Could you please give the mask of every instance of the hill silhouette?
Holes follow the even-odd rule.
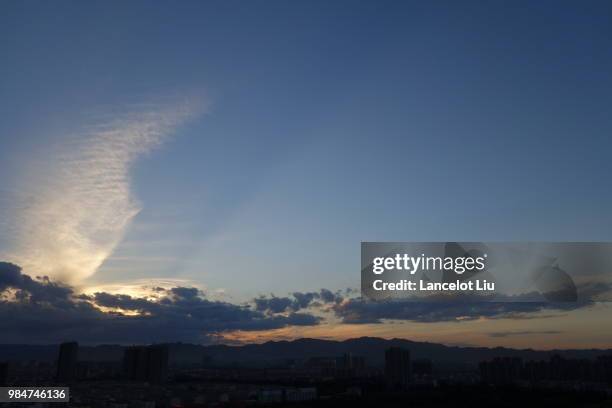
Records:
[[[449,346],[437,343],[417,342],[405,339],[386,339],[371,337],[362,337],[341,341],[306,338],[289,341],[271,341],[259,344],[233,345],[202,345],[178,343],[169,343],[170,364],[179,365],[201,365],[205,359],[215,366],[245,366],[260,367],[281,365],[290,360],[299,361],[314,357],[336,357],[346,353],[364,356],[368,364],[381,367],[384,363],[384,352],[386,348],[394,346],[410,349],[412,359],[426,358],[438,363],[457,365],[473,365],[481,361],[501,356],[519,357],[525,360],[547,360],[553,355],[558,354],[568,358],[580,358],[591,359],[604,354],[611,354],[612,350],[591,349],[541,350],[523,349]],[[53,361],[57,358],[58,345],[0,345],[0,361],[27,361],[32,360]],[[100,345],[96,346],[81,346],[79,350],[79,361],[120,361],[125,347],[120,345]]]

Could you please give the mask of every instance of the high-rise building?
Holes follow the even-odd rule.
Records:
[[[337,358],[337,362],[336,364],[338,369],[363,369],[365,366],[365,358],[362,356],[356,356],[351,353],[346,353]]]
[[[161,383],[165,381],[167,375],[168,359],[168,348],[164,345],[154,345],[150,346],[135,346],[129,347],[125,350],[123,362],[124,373],[129,380],[138,381],[144,381],[152,383]]]
[[[337,377],[352,377],[361,375],[364,371],[365,367],[365,358],[362,356],[356,356],[351,353],[346,353],[336,359]]]
[[[407,388],[410,382],[411,370],[410,351],[399,347],[390,347],[385,352],[385,377],[388,387],[392,389],[403,389]]]
[[[78,342],[67,342],[60,345],[57,366],[57,381],[62,381],[64,382],[75,381],[77,373],[78,351]]]
[[[498,357],[490,361],[484,361],[479,364],[479,367],[482,381],[491,384],[503,385],[506,384],[512,384],[520,379],[523,369],[522,359],[515,357]]]
[[[148,346],[147,378],[148,382],[155,383],[161,383],[166,380],[168,367],[168,348],[164,345],[157,345],[153,346]]]
[[[146,373],[145,371],[146,367],[146,347],[142,346],[134,346],[125,348],[123,360],[123,369],[126,378],[130,380],[137,380],[144,381]]]

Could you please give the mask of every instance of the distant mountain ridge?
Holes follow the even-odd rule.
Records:
[[[601,355],[612,354],[612,349],[576,349],[543,351],[527,349],[446,346],[441,344],[424,342],[419,342],[403,339],[386,339],[370,337],[362,337],[341,341],[305,338],[289,341],[271,341],[260,344],[250,344],[237,346],[223,345],[201,345],[177,343],[169,343],[170,364],[179,365],[200,365],[206,359],[216,366],[238,366],[267,367],[281,365],[289,360],[302,361],[312,357],[336,357],[346,353],[364,356],[368,364],[381,367],[384,363],[384,350],[389,347],[403,347],[410,350],[412,359],[428,358],[434,362],[456,365],[474,365],[481,361],[501,356],[519,357],[525,360],[548,360],[554,353],[569,358],[580,358],[591,359]],[[54,361],[57,357],[58,345],[0,345],[0,361],[10,360],[23,361],[33,360],[46,361]],[[80,346],[79,359],[83,361],[121,361],[125,346],[115,345],[100,345],[98,346]]]

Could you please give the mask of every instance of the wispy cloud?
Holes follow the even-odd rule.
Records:
[[[130,180],[130,169],[134,161],[166,141],[185,120],[202,110],[202,104],[189,102],[164,106],[130,107],[119,115],[91,121],[78,132],[63,139],[57,149],[50,149],[44,160],[26,164],[33,175],[21,188],[20,194],[27,199],[20,205],[11,207],[7,216],[11,224],[10,248],[3,254],[3,258],[16,262],[36,274],[52,276],[57,279],[74,283],[92,275],[117,246],[133,218],[140,211],[140,205],[133,195]]]
[[[555,330],[539,331],[526,330],[524,331],[512,331],[494,332],[487,334],[491,337],[498,338],[502,338],[514,336],[519,336],[542,335],[551,335],[562,334],[563,332]]]

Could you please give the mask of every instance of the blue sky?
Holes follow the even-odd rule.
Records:
[[[59,163],[67,139],[105,118],[145,105],[171,105],[189,97],[204,101],[206,107],[172,130],[172,138],[138,158],[130,167],[129,189],[140,210],[122,232],[120,241],[83,285],[149,278],[181,279],[213,289],[224,289],[235,299],[243,300],[261,293],[359,287],[359,243],[366,240],[610,240],[612,195],[609,188],[612,90],[612,8],[608,2],[268,2],[133,2],[3,2],[0,14],[0,143],[2,206],[8,223],[13,223],[21,192],[38,193],[23,181],[37,178],[37,162]],[[4,232],[0,242],[10,253],[15,235]]]

